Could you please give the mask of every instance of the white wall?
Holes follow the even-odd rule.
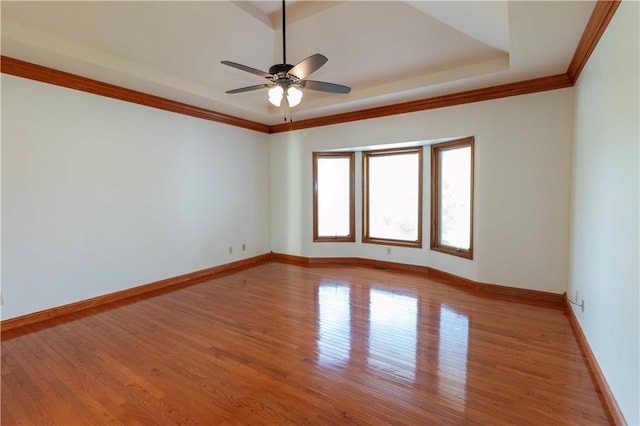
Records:
[[[565,290],[585,300],[585,312],[574,311],[629,424],[640,424],[639,211],[640,190],[639,164],[638,3],[623,2],[581,76],[574,93],[574,88],[267,136],[263,134],[144,107],[2,74],[2,291],[4,302],[2,320],[268,252],[273,251],[312,257],[354,256],[429,266],[482,282],[560,293]],[[475,204],[475,258],[471,261],[429,251],[429,150],[425,150],[423,228],[423,249],[393,247],[389,256],[384,245],[312,243],[311,153],[315,151],[467,136],[476,137]],[[357,184],[357,240],[361,239],[361,187]],[[239,251],[244,242],[249,251]]]
[[[573,199],[569,297],[575,297],[576,290],[585,302],[584,314],[578,307],[574,311],[601,368],[629,424],[640,424],[640,341],[639,250],[640,135],[639,82],[639,2],[623,2],[620,6],[579,78],[575,93],[575,146],[573,154]]]
[[[560,90],[330,126],[272,135],[271,140],[272,248],[274,252],[313,257],[353,256],[429,266],[481,282],[560,293],[566,290],[568,271],[568,258],[570,177],[573,107],[573,88]],[[424,166],[423,249],[393,247],[391,256],[386,254],[386,246],[361,243],[361,184],[359,163],[357,168],[356,221],[356,243],[312,243],[312,152],[316,151],[475,135],[475,184],[474,261],[429,251],[430,183],[429,150],[425,150]]]
[[[269,150],[268,135],[2,74],[2,288],[4,299],[2,320],[92,297],[269,252],[271,248],[269,209]],[[247,251],[241,252],[242,243],[247,244]],[[228,254],[228,246],[234,246],[233,254]]]

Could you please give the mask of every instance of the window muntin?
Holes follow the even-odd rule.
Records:
[[[314,242],[355,242],[355,215],[354,211],[355,199],[354,189],[355,185],[355,153],[351,152],[341,153],[313,153],[314,216]]]
[[[471,259],[473,254],[473,137],[434,145],[431,152],[432,178],[431,211],[432,215],[431,238],[431,249]]]
[[[418,248],[422,247],[421,227],[422,205],[422,147],[401,149],[363,152],[363,242],[414,247]]]

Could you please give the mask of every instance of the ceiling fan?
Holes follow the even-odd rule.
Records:
[[[283,44],[283,63],[271,66],[268,73],[260,70],[230,61],[221,61],[222,64],[235,68],[266,78],[271,82],[226,91],[226,93],[231,94],[269,88],[269,102],[279,107],[284,97],[288,106],[292,108],[298,105],[302,98],[302,89],[333,93],[346,94],[352,90],[348,87],[343,85],[313,80],[307,80],[306,77],[316,71],[327,62],[327,58],[321,54],[313,54],[295,65],[287,64],[286,57],[285,0],[282,0],[282,22]]]

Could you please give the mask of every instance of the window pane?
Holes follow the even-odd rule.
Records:
[[[465,146],[459,148],[442,150],[439,154],[440,187],[439,214],[439,226],[440,244],[459,249],[470,250],[471,244],[471,146]]]
[[[350,233],[350,157],[329,157],[323,158],[319,157],[317,160],[317,204],[318,236],[330,237],[343,236],[348,236]]]
[[[369,238],[411,241],[418,241],[419,225],[419,184],[420,178],[419,155],[416,151],[411,153],[376,156],[370,156],[368,166]]]

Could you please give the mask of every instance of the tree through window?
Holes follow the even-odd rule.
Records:
[[[432,177],[431,212],[432,216],[431,237],[431,249],[467,258],[473,259],[473,138],[464,139],[433,145],[431,153]]]
[[[355,152],[321,152],[313,154],[314,216],[314,242],[355,242],[354,188],[355,184]]]
[[[422,246],[421,232],[422,178],[422,147],[363,152],[363,242],[418,247]]]

